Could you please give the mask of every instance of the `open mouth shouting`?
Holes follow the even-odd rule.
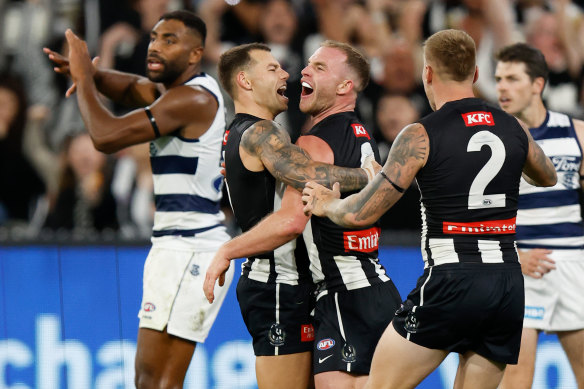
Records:
[[[301,96],[304,97],[309,95],[313,93],[313,88],[308,82],[304,81],[302,81],[301,86],[302,84],[302,89]]]
[[[288,100],[288,98],[285,94],[287,88],[286,84],[284,84],[277,89],[277,93],[278,95],[286,100]]]

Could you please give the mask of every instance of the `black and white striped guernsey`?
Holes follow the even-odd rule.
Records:
[[[380,229],[377,224],[360,229],[348,229],[337,225],[327,218],[318,217],[313,215],[303,233],[308,251],[311,265],[310,269],[315,283],[319,283],[319,290],[331,292],[358,289],[390,280],[378,259],[378,249]],[[380,160],[376,143],[354,112],[344,112],[329,116],[314,126],[306,135],[319,137],[329,145],[334,154],[334,165],[344,167],[360,167],[362,160],[368,155],[374,154],[376,161]],[[342,198],[352,194],[352,192],[342,194]]]
[[[223,147],[226,169],[226,183],[231,204],[237,223],[243,232],[248,231],[267,215],[279,209],[285,188],[284,184],[276,180],[267,169],[257,172],[253,172],[245,168],[240,157],[239,146],[243,133],[254,124],[262,119],[248,114],[238,113],[227,128],[224,138]],[[311,282],[308,266],[308,259],[302,236],[270,252],[248,258],[242,265],[242,275],[254,280],[267,283],[283,283],[291,285],[306,282]]]
[[[428,133],[430,148],[427,164],[417,173],[416,179],[421,192],[422,214],[422,253],[426,267],[459,262],[490,263],[517,262],[515,236],[519,183],[528,150],[528,138],[516,119],[493,105],[476,98],[469,98],[446,103],[438,110],[419,121]]]

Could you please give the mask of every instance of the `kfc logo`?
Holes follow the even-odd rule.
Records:
[[[467,127],[472,126],[481,125],[494,126],[494,122],[493,118],[492,113],[488,112],[479,111],[475,112],[465,113],[461,115]]]
[[[224,147],[226,145],[229,133],[229,130],[227,130],[224,134],[223,141],[223,143]]]
[[[367,131],[363,125],[359,124],[351,124],[351,126],[353,129],[354,133],[356,137],[364,137],[368,139],[369,141],[370,137]]]

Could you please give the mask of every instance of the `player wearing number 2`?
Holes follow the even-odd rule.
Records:
[[[313,183],[308,183],[303,193],[306,212],[329,217],[338,224],[349,227],[371,224],[392,206],[415,177],[421,192],[422,212],[422,254],[425,264],[424,272],[386,330],[376,349],[366,388],[414,388],[452,352],[461,354],[454,388],[497,388],[506,365],[517,363],[521,335],[524,301],[523,280],[515,246],[515,220],[520,179],[523,172],[534,185],[551,186],[557,182],[554,167],[531,137],[526,127],[498,108],[474,97],[472,86],[478,76],[475,44],[468,34],[454,30],[444,30],[431,36],[425,43],[423,81],[427,96],[434,113],[404,128],[394,143],[383,170],[359,193],[341,200],[337,190],[332,191]]]

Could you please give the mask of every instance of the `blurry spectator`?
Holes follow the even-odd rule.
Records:
[[[149,238],[152,232],[154,213],[155,208],[152,177],[149,158],[149,143],[143,143],[123,150],[118,154],[112,181],[112,193],[116,200],[117,216],[120,226],[120,231],[123,238]]]
[[[379,101],[376,117],[377,125],[380,134],[377,138],[382,164],[386,161],[389,150],[393,142],[401,130],[407,125],[415,122],[420,118],[420,114],[418,110],[411,100],[402,95],[385,94]]]
[[[575,6],[569,7],[566,1],[557,1],[554,13],[543,8],[532,8],[526,17],[526,42],[538,49],[543,53],[550,70],[549,79],[543,96],[546,106],[551,110],[567,113],[578,118],[583,118],[583,110],[579,102],[579,88],[578,84],[584,61],[584,56],[578,42],[583,40],[582,29],[578,30],[570,20],[575,17],[583,18]],[[567,15],[570,11],[574,16]]]
[[[383,138],[378,142],[381,158],[384,163],[391,146],[401,130],[407,125],[417,121],[420,117],[419,112],[411,101],[404,96],[386,94],[378,101],[377,118],[377,125]],[[418,231],[421,226],[420,201],[420,194],[414,179],[412,184],[405,192],[398,202],[387,212],[380,219],[380,224],[382,228],[396,230],[409,230]]]
[[[410,99],[414,104],[421,115],[426,115],[432,111],[427,101],[421,79],[421,74],[423,66],[417,57],[419,47],[413,45],[409,42],[403,39],[399,39],[394,41],[385,53],[383,72],[380,82],[386,93],[403,95]]]
[[[134,0],[129,3],[138,15],[139,25],[135,26],[135,20],[122,20],[110,26],[101,36],[100,49],[99,55],[101,59],[100,66],[141,75],[145,75],[145,71],[144,58],[146,57],[147,49],[150,39],[150,32],[152,28],[158,21],[161,15],[171,10],[171,0]]]
[[[96,150],[88,134],[84,132],[68,138],[64,144],[62,155],[61,173],[57,197],[49,212],[46,220],[45,227],[55,230],[65,230],[78,233],[83,237],[90,238],[95,231],[117,230],[118,225],[115,200],[111,192],[111,185],[112,167],[104,154]]]
[[[45,192],[45,188],[39,176],[23,153],[23,132],[26,124],[27,104],[24,87],[16,76],[0,75],[0,225],[9,225],[17,223],[27,223],[33,215],[39,199]]]
[[[288,110],[277,116],[275,120],[284,126],[289,132],[293,142],[298,138],[302,125],[306,120],[306,116],[299,109],[301,86],[300,82],[301,72],[305,65],[303,60],[302,47],[302,42],[297,40],[297,29],[298,23],[297,16],[291,2],[287,0],[267,0],[260,21],[260,30],[262,41],[270,46],[272,55],[279,61],[284,70],[288,72],[290,76],[287,82],[287,88],[286,95],[289,99]]]

